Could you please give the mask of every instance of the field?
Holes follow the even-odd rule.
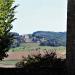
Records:
[[[23,51],[27,51],[40,50],[45,50],[58,51],[65,51],[66,49],[66,47],[61,46],[57,47],[45,46],[39,46],[39,44],[37,43],[25,43],[21,44],[21,46],[16,48],[12,48],[8,51],[11,52],[16,52]]]
[[[21,44],[21,46],[16,48],[11,48],[8,53],[10,55],[2,61],[0,61],[0,66],[3,65],[5,66],[8,65],[6,66],[11,65],[11,67],[17,63],[17,62],[21,60],[23,56],[26,57],[29,55],[34,55],[35,54],[36,55],[40,53],[43,55],[43,53],[44,55],[46,51],[51,52],[51,51],[55,51],[58,57],[65,58],[66,56],[65,57],[66,52],[66,48],[62,46],[58,47],[42,46],[38,46],[40,45],[36,43],[25,43]]]

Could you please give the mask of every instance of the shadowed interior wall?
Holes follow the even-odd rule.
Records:
[[[67,47],[66,51],[67,65],[68,75],[75,75],[75,0],[68,0],[68,5],[67,10],[68,8],[67,13]]]

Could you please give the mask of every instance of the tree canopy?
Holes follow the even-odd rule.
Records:
[[[18,5],[13,6],[13,3],[16,1],[14,0],[0,0],[0,60],[1,60],[5,57],[7,57],[7,53],[6,53],[9,49],[13,39],[13,36],[12,38],[13,35],[10,35],[10,31],[13,27],[12,22],[17,18],[13,17],[15,16],[15,11],[14,11],[17,6]]]

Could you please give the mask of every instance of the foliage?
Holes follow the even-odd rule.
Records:
[[[19,47],[21,42],[20,41],[20,35],[19,34],[15,32],[11,32],[11,35],[13,35],[13,41],[11,45],[11,48]]]
[[[66,32],[54,32],[40,31],[36,31],[38,32],[34,32],[32,35],[33,37],[32,41],[36,42],[39,41],[40,41],[40,45],[45,46],[66,46]]]
[[[12,27],[12,22],[17,18],[14,18],[14,15],[15,11],[14,11],[17,6],[16,4],[16,6],[12,6],[14,2],[14,0],[0,0],[0,60],[1,60],[5,57],[7,57],[7,54],[6,53],[9,49],[13,39],[13,36],[12,38],[13,35],[10,35],[10,30],[11,30],[13,26]]]
[[[36,56],[37,55],[29,56],[27,58],[23,57],[23,60],[19,62],[16,65],[17,68],[25,68],[25,70],[27,70],[28,72],[33,72],[33,73],[37,72],[38,73],[40,72],[40,73],[43,72],[43,73],[47,73],[50,74],[51,72],[54,71],[53,73],[55,72],[55,73],[58,73],[58,74],[61,72],[62,75],[64,75],[63,73],[65,72],[65,59],[57,58],[57,56],[55,52],[51,52],[49,55],[47,51],[46,54],[43,56],[41,54],[39,54]],[[58,72],[60,72],[58,73]],[[52,74],[52,75],[54,75]]]

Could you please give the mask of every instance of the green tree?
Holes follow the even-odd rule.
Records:
[[[12,0],[0,0],[0,60],[4,59],[3,58],[8,56],[7,53],[7,52],[9,49],[13,39],[13,36],[12,38],[13,35],[10,35],[10,31],[13,27],[12,22],[17,18],[14,17],[15,11],[14,11],[17,6],[18,5],[13,6],[13,3],[16,1]]]

